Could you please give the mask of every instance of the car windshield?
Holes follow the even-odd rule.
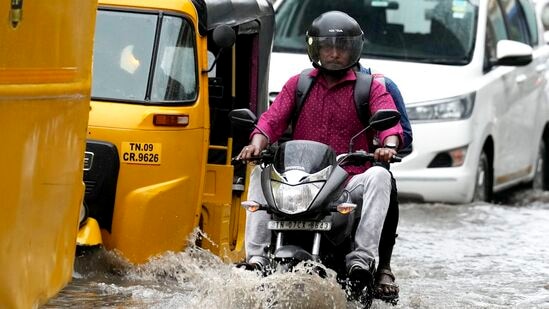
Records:
[[[273,50],[279,52],[305,53],[305,33],[312,20],[324,12],[334,10],[346,12],[359,22],[365,34],[366,39],[363,51],[363,57],[392,59],[408,61],[460,65],[469,63],[473,54],[478,8],[477,1],[470,0],[321,0],[284,0],[276,10],[276,31]]]
[[[153,104],[181,104],[194,102],[197,95],[197,74],[195,37],[192,25],[184,18],[175,16],[104,10],[99,10],[97,17],[94,50],[92,96],[95,100],[107,100]]]

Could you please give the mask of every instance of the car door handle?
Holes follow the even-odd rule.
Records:
[[[525,80],[526,82],[527,76],[525,74],[521,74],[517,76],[515,80],[516,82],[516,83],[520,84],[524,82]]]

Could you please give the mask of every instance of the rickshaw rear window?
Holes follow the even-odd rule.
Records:
[[[197,95],[197,71],[195,33],[191,24],[185,19],[179,16],[159,15],[155,14],[104,10],[99,10],[97,17],[94,52],[92,93],[92,97],[97,100],[107,100],[153,104],[180,104],[195,102]]]

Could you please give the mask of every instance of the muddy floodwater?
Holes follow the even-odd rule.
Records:
[[[526,190],[515,190],[493,204],[452,205],[401,203],[399,234],[393,257],[393,268],[401,290],[399,304],[395,307],[376,300],[371,308],[549,308],[549,193]],[[138,267],[128,265],[111,252],[101,252],[77,261],[72,281],[61,293],[41,308],[218,308],[359,308],[357,304],[348,302],[331,272],[326,279],[309,274],[306,269],[299,269],[294,273],[276,274],[264,278],[255,273],[234,268],[208,252],[192,247],[183,252],[166,254]]]

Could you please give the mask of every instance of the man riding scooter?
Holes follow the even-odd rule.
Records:
[[[333,11],[321,15],[313,21],[307,32],[307,51],[314,68],[309,74],[316,80],[305,100],[294,127],[293,139],[312,140],[329,145],[339,154],[347,151],[349,140],[364,127],[356,110],[353,92],[357,76],[353,69],[357,64],[360,57],[364,40],[364,35],[358,23],[345,13]],[[391,189],[391,175],[386,169],[380,166],[365,165],[358,167],[348,167],[347,171],[351,176],[346,188],[355,204],[359,205],[360,217],[354,241],[355,249],[346,256],[346,266],[349,280],[360,289],[367,286],[372,282],[375,271],[375,258],[383,225],[389,204]],[[259,155],[262,150],[279,139],[292,120],[295,106],[296,90],[299,74],[289,79],[271,106],[261,117],[257,125],[259,129],[252,132],[251,143],[242,150],[237,158],[247,160]],[[246,256],[250,267],[259,268],[267,266],[267,253],[271,235],[267,227],[268,215],[263,212],[248,213],[246,228]],[[374,156],[377,161],[389,162],[401,145],[403,138],[402,125],[398,124],[378,134],[382,146],[375,150]],[[367,108],[371,115],[379,109],[396,109],[393,99],[382,84],[374,79],[372,81]],[[251,176],[248,199],[260,203],[264,202],[259,179],[260,168],[256,167]],[[368,151],[373,139],[373,134],[365,134],[356,139],[355,148]]]

